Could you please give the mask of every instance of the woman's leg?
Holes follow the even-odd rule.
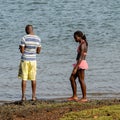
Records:
[[[72,88],[73,96],[67,99],[70,100],[78,100],[77,93],[77,87],[76,83],[77,73],[75,75],[71,74],[70,79],[71,86]]]
[[[85,78],[85,72],[84,74],[85,70],[81,69],[78,71],[78,76],[81,88],[82,94],[82,99],[81,97],[80,101],[85,102],[87,101],[86,92],[86,86],[84,78]]]

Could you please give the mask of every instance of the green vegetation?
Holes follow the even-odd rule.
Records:
[[[7,103],[0,105],[0,120],[120,120],[120,114],[119,116],[120,110],[120,101],[119,99],[115,99],[111,100],[112,99],[102,100],[91,100],[85,103],[73,102],[74,101],[68,102],[65,98],[64,100],[62,99],[58,100],[42,100],[32,101],[28,100],[23,102],[19,101],[16,101],[11,103]]]
[[[65,114],[63,118],[59,119],[62,120],[96,120],[94,119],[101,120],[120,120],[120,105],[113,105],[111,106],[106,106],[94,109],[85,110],[77,112],[73,112]]]

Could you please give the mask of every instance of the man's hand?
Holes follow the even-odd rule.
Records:
[[[26,47],[22,46],[19,45],[20,52],[23,53],[24,53],[25,48]]]
[[[40,53],[41,49],[41,47],[37,47],[36,52],[38,55]]]

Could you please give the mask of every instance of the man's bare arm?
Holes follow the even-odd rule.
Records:
[[[24,53],[25,47],[23,46],[19,46],[20,52],[23,53]]]
[[[40,53],[41,49],[41,47],[37,47],[36,52],[38,55]]]

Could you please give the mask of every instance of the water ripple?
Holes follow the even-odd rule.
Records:
[[[37,88],[37,96],[43,98],[51,98],[66,97],[72,95],[69,79],[72,69],[72,65],[75,61],[77,44],[74,42],[73,35],[74,31],[78,30],[82,30],[86,34],[88,41],[89,45],[89,49],[88,53],[87,60],[89,64],[89,69],[86,73],[86,80],[88,93],[88,97],[104,97],[108,96],[119,97],[120,90],[119,88],[120,80],[119,82],[120,74],[119,76],[120,68],[119,69],[120,63],[119,61],[120,55],[119,43],[120,44],[119,38],[120,24],[119,20],[120,2],[119,0],[114,1],[112,0],[101,1],[89,0],[79,0],[81,1],[73,0],[64,0],[58,1],[60,0],[46,1],[48,0],[37,1],[31,0],[27,1],[11,0],[12,1],[6,0],[7,1],[0,0],[0,6],[1,10],[0,17],[0,65],[1,63],[0,72],[1,81],[0,92],[0,100],[5,100],[20,99],[21,95],[21,86],[20,88],[21,81],[17,79],[17,75],[20,58],[20,54],[18,48],[20,41],[21,37],[25,34],[24,30],[25,24],[33,24],[35,28],[35,33],[41,37],[42,41],[42,49],[41,54],[37,56],[38,61]],[[27,97],[31,97],[31,87],[30,82],[28,82],[27,91]],[[78,86],[78,95],[81,96],[81,90]]]

